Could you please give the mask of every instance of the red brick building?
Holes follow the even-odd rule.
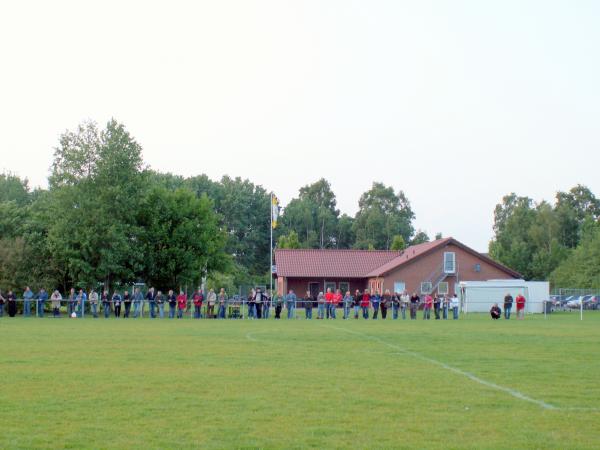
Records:
[[[381,292],[387,290],[400,292],[405,290],[409,292],[451,294],[455,293],[455,285],[461,281],[484,281],[492,279],[514,279],[521,278],[520,274],[450,237],[409,247],[402,251],[393,251],[294,249],[276,249],[275,254],[277,289],[280,294],[292,289],[301,297],[308,290],[314,296],[328,288],[355,291],[367,288]]]

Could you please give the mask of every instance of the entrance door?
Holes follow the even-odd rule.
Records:
[[[309,289],[311,298],[314,300],[316,300],[320,291],[319,292],[320,283],[318,282],[310,282],[309,285]]]

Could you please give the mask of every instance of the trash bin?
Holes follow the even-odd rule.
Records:
[[[552,305],[553,307],[552,301],[546,300],[548,301],[544,301],[544,311],[546,314],[550,314],[553,310]]]

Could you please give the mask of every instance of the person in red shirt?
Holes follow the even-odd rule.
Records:
[[[199,320],[202,316],[201,311],[202,304],[204,299],[203,294],[203,292],[201,288],[197,288],[199,289],[193,294],[194,312],[194,317]]]
[[[368,319],[369,313],[369,308],[371,300],[371,297],[368,289],[365,289],[360,304],[363,314],[363,319]]]
[[[342,294],[340,289],[337,289],[335,294],[333,294],[333,297],[329,307],[330,308],[330,312],[329,317],[332,319],[336,319],[336,309],[338,305],[342,302],[343,298]]]
[[[333,297],[334,295],[331,290],[331,288],[328,288],[325,295],[326,307],[326,316],[328,320],[330,317],[330,306],[333,301]]]
[[[183,313],[186,308],[187,304],[187,295],[182,291],[180,291],[180,293],[177,297],[177,303],[178,309],[177,314],[177,318],[181,318],[183,317]]]
[[[524,296],[520,294],[516,297],[515,302],[516,302],[517,318],[522,320],[524,317],[524,312],[526,300]]]
[[[430,319],[431,309],[433,305],[433,299],[431,295],[427,294],[424,299],[423,318],[424,320],[428,320]]]

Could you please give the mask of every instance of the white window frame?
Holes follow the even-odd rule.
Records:
[[[425,282],[421,282],[421,294],[430,294],[432,290],[432,283],[429,281]],[[427,288],[425,291],[424,286],[428,286],[428,290]]]
[[[443,295],[447,295],[449,292],[449,283],[445,281],[438,283],[437,293]],[[440,287],[445,286],[445,290],[440,289],[442,288]]]
[[[454,252],[444,252],[444,253],[443,265],[444,273],[448,274],[452,274],[456,273],[456,253]],[[447,262],[449,262],[446,258],[450,255],[452,255],[452,269],[448,271],[448,266]]]
[[[346,291],[350,291],[350,282],[348,281],[338,282],[338,287],[343,295],[345,295]],[[347,289],[343,289],[342,286],[343,285],[347,285]]]
[[[332,292],[333,293],[335,293],[336,289],[336,282],[326,281],[324,281],[324,293],[326,293],[329,286],[327,285],[333,285]]]
[[[405,291],[406,289],[406,283],[402,281],[394,281],[394,293],[401,293]],[[402,289],[400,290],[397,289],[398,284],[402,286]]]

